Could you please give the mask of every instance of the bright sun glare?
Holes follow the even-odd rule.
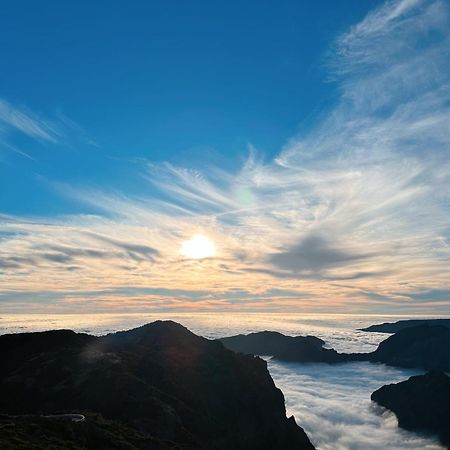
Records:
[[[215,255],[215,247],[213,242],[207,237],[203,235],[199,234],[194,236],[189,240],[183,241],[181,248],[181,254],[187,258],[196,259],[200,259],[213,256]]]

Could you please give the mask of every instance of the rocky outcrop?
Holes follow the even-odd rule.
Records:
[[[104,420],[118,423],[123,429],[123,440],[133,448],[165,448],[219,450],[314,449],[306,435],[293,418],[286,418],[283,394],[275,386],[262,359],[230,352],[219,342],[199,337],[180,325],[169,321],[158,321],[139,328],[102,337],[95,337],[66,330],[0,336],[0,413],[11,415],[28,415],[33,419],[14,419],[26,428],[28,420],[40,421],[37,416],[53,414],[78,413],[87,415],[83,423],[61,424],[68,429],[82,430],[92,425],[93,429],[88,432],[103,434],[104,425],[99,425],[88,418],[93,412]],[[136,432],[136,440],[126,437]],[[38,427],[50,426],[48,421]],[[101,448],[90,445],[82,448]]]
[[[412,327],[425,325],[432,326],[445,326],[450,329],[450,319],[413,319],[411,320],[401,320],[396,322],[390,323],[386,322],[381,324],[372,325],[368,327],[360,329],[361,331],[372,332],[391,333],[395,333],[404,329]]]
[[[450,371],[450,329],[442,326],[419,326],[417,327],[407,328],[389,337],[380,344],[375,352],[367,353],[355,353],[351,354],[339,353],[334,350],[323,348],[324,342],[316,337],[292,337],[273,332],[266,331],[247,335],[239,335],[221,339],[226,347],[235,351],[248,354],[272,356],[277,359],[286,361],[338,363],[353,361],[361,361],[380,362],[397,367],[432,369]]]
[[[450,449],[450,379],[444,372],[430,372],[424,375],[414,376],[403,382],[383,386],[372,394],[371,399],[380,405],[394,412],[398,419],[399,426],[410,431],[419,431],[437,434],[443,445]]]
[[[400,331],[381,342],[379,346],[375,352],[368,354],[368,360],[376,362],[381,362],[390,365],[408,368],[422,368],[428,370],[437,370],[450,371],[450,329],[443,326],[428,326],[424,325],[405,329]]]
[[[300,336],[293,337],[284,335],[278,332],[265,331],[244,335],[238,335],[220,339],[227,349],[246,354],[273,356],[277,360],[303,362],[325,362],[332,363],[346,361],[348,355],[339,354],[335,350],[323,348],[325,342],[317,337],[311,336],[304,337]]]

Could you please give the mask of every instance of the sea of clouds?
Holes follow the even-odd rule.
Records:
[[[317,364],[283,363],[273,360],[268,360],[269,370],[277,386],[283,391],[286,401],[287,413],[295,416],[298,423],[303,427],[318,450],[384,450],[388,449],[429,450],[444,449],[433,436],[423,436],[400,429],[394,414],[379,406],[370,400],[371,393],[383,385],[402,381],[413,375],[420,373],[420,371],[401,369],[365,362],[346,363],[337,365]]]
[[[421,372],[416,370],[395,368],[384,365],[365,362],[346,363],[337,365],[288,363],[268,359],[268,368],[276,384],[284,393],[288,415],[294,414],[298,424],[302,426],[318,450],[394,450],[398,449],[421,450],[443,450],[434,436],[423,436],[399,429],[395,415],[370,401],[370,394],[383,385],[398,382]],[[41,315],[37,314],[23,315],[4,315],[0,317],[0,334],[15,332],[34,331],[61,328],[68,328],[97,335],[133,328],[158,319],[171,319],[183,324],[196,333],[212,339],[236,334],[267,330],[279,331],[288,335],[315,335],[325,340],[327,345],[343,352],[369,352],[390,335],[379,333],[370,333],[358,330],[371,324],[398,320],[400,317],[380,317],[351,315],[263,314],[198,314],[143,314]]]

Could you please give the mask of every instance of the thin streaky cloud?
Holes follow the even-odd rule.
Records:
[[[54,124],[49,121],[39,117],[35,114],[20,108],[15,107],[4,99],[0,99],[0,121],[12,129],[23,133],[31,137],[53,143],[57,143],[60,138],[60,133]]]

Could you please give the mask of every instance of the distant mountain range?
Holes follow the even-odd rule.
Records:
[[[370,353],[339,353],[332,349],[326,349],[322,340],[312,336],[300,337],[292,337],[268,331],[235,336],[219,339],[229,349],[247,354],[271,356],[281,361],[312,362],[322,362],[332,364],[358,361],[381,362],[392,366],[450,371],[450,330],[440,319],[413,326],[414,321],[407,321],[409,326],[400,326],[399,331],[381,342],[376,350]],[[393,411],[399,419],[399,426],[412,431],[426,431],[437,434],[444,445],[450,447],[450,380],[445,373],[435,371],[419,377],[412,377],[407,381],[394,385],[384,386],[372,394],[372,400]]]
[[[386,322],[381,324],[372,325],[368,327],[360,329],[363,331],[372,332],[391,333],[395,333],[402,330],[406,328],[423,325],[436,326],[438,325],[443,326],[450,328],[450,319],[410,319],[408,320],[401,320],[396,322],[390,323]]]
[[[362,361],[381,362],[389,365],[410,368],[418,367],[428,370],[432,369],[450,371],[450,329],[444,326],[434,326],[422,325],[404,329],[384,340],[374,352],[368,353],[339,353],[332,349],[323,348],[324,342],[318,338],[310,336],[304,337],[296,337],[286,336],[276,332],[265,331],[246,335],[240,335],[219,339],[229,349],[247,354],[272,356],[277,359],[285,361],[339,363],[353,361]]]

